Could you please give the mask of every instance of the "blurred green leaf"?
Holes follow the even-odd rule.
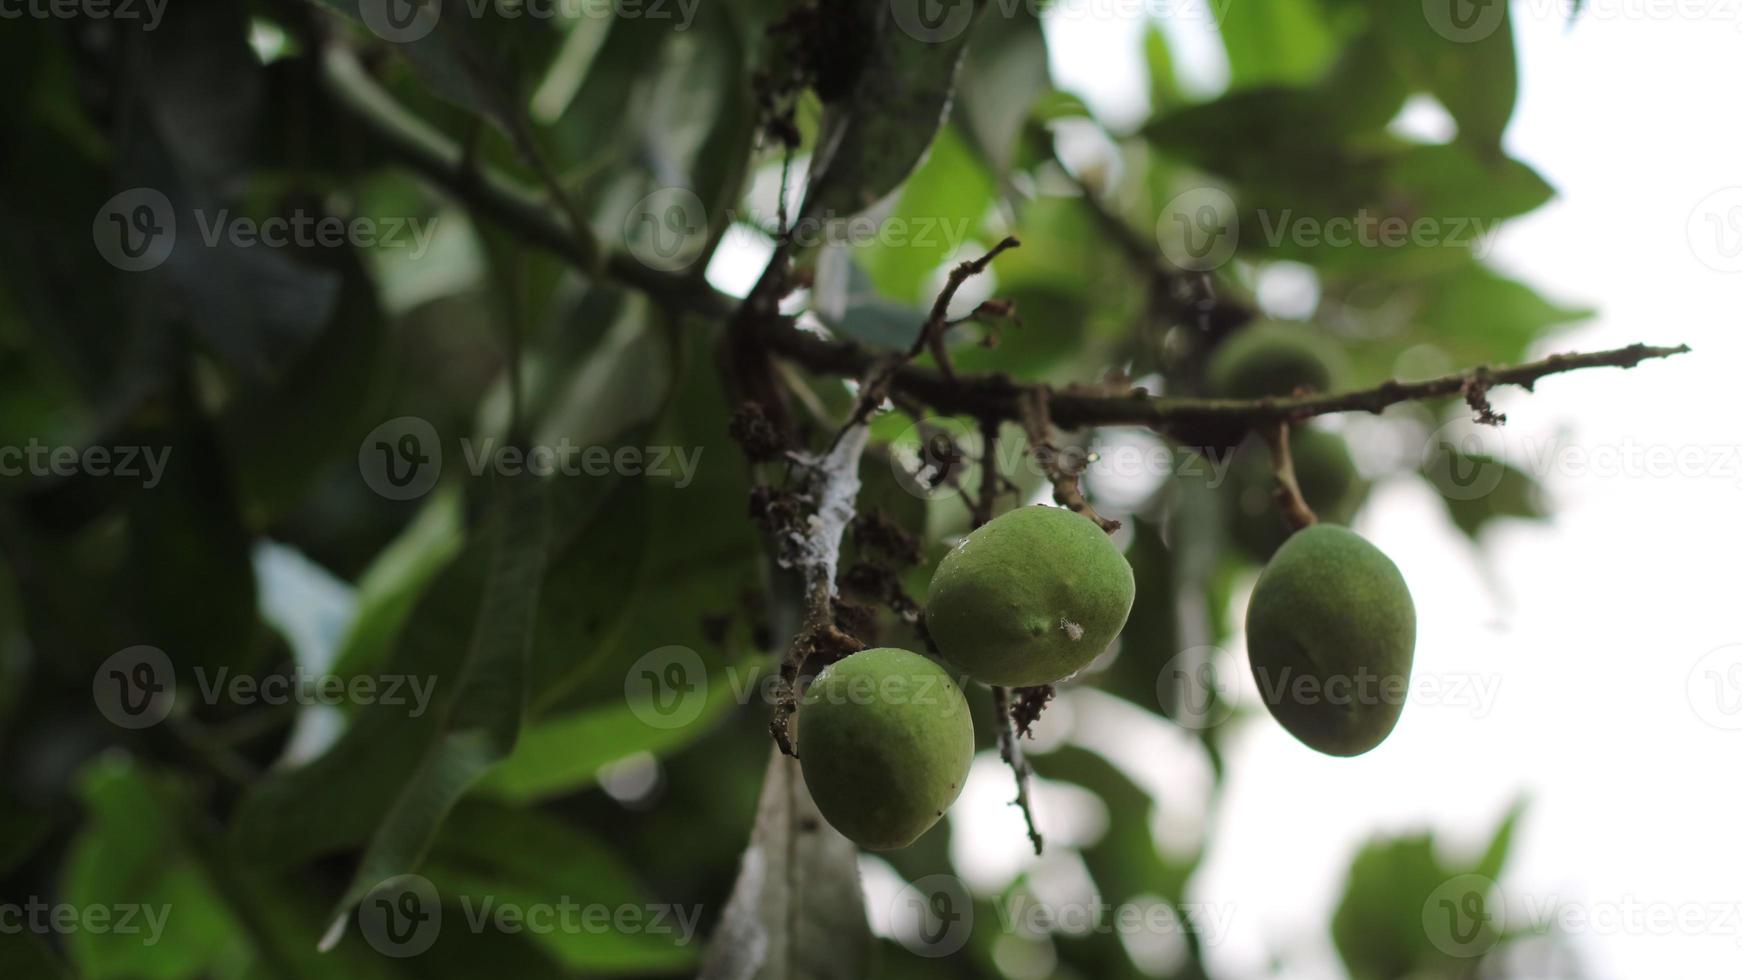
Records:
[[[1036,99],[1051,86],[1046,41],[1034,8],[1024,5],[1007,14],[1001,9],[981,22],[963,60],[958,86],[960,120],[978,157],[984,161],[995,179],[1000,179],[1009,171],[1016,154],[1021,133]],[[949,139],[949,130],[942,130],[939,142]]]
[[[1249,0],[1219,4],[1218,26],[1228,58],[1231,89],[1269,83],[1302,83],[1314,80],[1337,52],[1336,38],[1324,18],[1317,0]]]
[[[971,24],[960,25],[957,34],[934,42],[913,36],[911,25],[897,25],[897,7],[878,3],[868,5],[875,28],[853,41],[869,46],[849,97],[830,108],[811,170],[810,182],[799,220],[835,220],[855,215],[881,200],[905,180],[923,158],[944,121],[952,98],[957,70],[973,28]],[[956,29],[953,17],[963,12],[958,8],[945,24]],[[982,4],[977,0],[972,15],[977,21]]]
[[[755,824],[733,892],[710,945],[698,980],[845,980],[864,976],[872,943],[856,870],[857,849],[824,821],[811,800],[797,762],[771,747]]]
[[[163,979],[204,977],[240,956],[240,925],[191,856],[180,829],[182,804],[167,786],[156,784],[123,756],[106,756],[95,761],[81,774],[81,790],[88,817],[67,858],[64,901],[86,916],[107,916],[101,928],[93,918],[67,936],[67,947],[82,977]]]
[[[934,273],[978,232],[983,218],[993,202],[993,179],[953,129],[941,130],[925,162],[905,183],[891,213],[877,223],[878,233],[872,243],[851,250],[882,293],[902,303],[916,303],[927,309],[933,297],[926,295]],[[925,318],[923,313],[910,325],[913,334]],[[850,305],[846,316],[855,316]]]
[[[1479,455],[1467,455],[1449,443],[1441,442],[1438,451],[1432,454],[1422,473],[1439,494],[1454,524],[1474,541],[1486,525],[1496,519],[1506,517],[1540,521],[1548,516],[1542,487],[1534,477],[1501,460]]]
[[[485,533],[490,549],[477,620],[466,657],[450,680],[460,688],[436,739],[429,744],[378,824],[351,885],[335,911],[339,924],[365,895],[385,879],[415,870],[451,807],[495,763],[513,751],[526,703],[530,653],[548,541],[547,487],[533,477],[499,482],[491,525]]]
[[[438,488],[396,539],[382,550],[358,581],[356,612],[334,658],[333,673],[355,675],[375,668],[386,659],[422,591],[464,548],[460,491],[450,486]]]
[[[683,932],[702,913],[700,906],[681,908],[656,901],[610,843],[592,838],[552,817],[496,804],[468,801],[455,809],[431,851],[426,872],[465,928],[491,930],[510,922],[509,931],[524,929],[531,941],[548,952],[561,970],[625,976],[693,971],[701,946],[701,937]],[[538,915],[523,925],[512,915],[528,911]],[[633,926],[619,929],[616,924],[632,922]],[[622,917],[633,909],[633,921]]]
[[[1468,30],[1443,12],[1448,8],[1432,10],[1378,0],[1370,6],[1387,40],[1394,60],[1418,88],[1435,96],[1458,122],[1460,139],[1488,156],[1497,156],[1503,132],[1511,118],[1517,92],[1517,71],[1510,11],[1504,3],[1482,11]]]
[[[596,782],[600,770],[612,763],[644,752],[659,757],[685,746],[706,734],[713,722],[739,706],[736,699],[742,692],[758,693],[761,675],[752,668],[716,677],[705,691],[706,705],[696,719],[675,728],[650,725],[625,701],[549,717],[525,731],[512,754],[494,769],[478,786],[481,793],[517,801],[533,801],[588,788]]]

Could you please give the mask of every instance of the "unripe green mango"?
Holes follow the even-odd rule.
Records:
[[[1335,756],[1355,756],[1374,748],[1393,730],[1401,713],[1412,664],[1416,622],[1413,602],[1401,573],[1384,553],[1347,528],[1320,523],[1294,533],[1269,562],[1254,588],[1245,619],[1249,659],[1262,699],[1280,724],[1308,747]]]
[[[1229,492],[1227,496],[1228,529],[1233,542],[1255,561],[1266,562],[1289,536],[1273,497],[1276,484],[1269,449],[1256,439],[1239,448],[1228,472]],[[1353,517],[1367,490],[1354,465],[1345,440],[1335,433],[1307,427],[1291,431],[1290,450],[1297,482],[1307,504],[1322,521],[1345,526]]]
[[[1028,506],[1009,511],[972,532],[942,559],[930,583],[926,604],[926,626],[942,655],[983,683],[1011,687],[1046,685],[1074,674],[1103,653],[1125,624],[1134,599],[1134,575],[1128,562],[1095,522],[1073,511],[1050,506]]]
[[[939,664],[912,652],[894,648],[875,648],[850,655],[820,671],[802,698],[797,717],[797,748],[805,781],[820,812],[841,834],[870,851],[906,847],[937,822],[961,792],[974,754],[974,733],[968,705],[959,687]]]
[[[1311,326],[1266,320],[1244,327],[1216,348],[1206,366],[1205,379],[1210,393],[1219,397],[1253,399],[1269,396],[1288,397],[1300,386],[1322,392],[1333,390],[1340,378],[1342,358],[1339,351]]]

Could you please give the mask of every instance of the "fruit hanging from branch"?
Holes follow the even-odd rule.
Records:
[[[857,652],[825,668],[814,680],[800,702],[796,741],[805,781],[820,812],[843,835],[869,851],[906,847],[933,826],[960,795],[974,754],[973,728],[968,705],[959,687],[939,665],[921,655],[895,648],[879,648]]]
[[[1076,673],[1105,651],[1123,628],[1133,603],[1135,586],[1132,569],[1120,551],[1093,520],[1061,507],[1027,506],[1005,513],[974,531],[944,557],[932,579],[926,602],[926,625],[941,654],[981,682],[1008,687],[1031,687],[1053,683]]]
[[[1388,736],[1400,718],[1412,666],[1416,625],[1415,607],[1402,574],[1385,554],[1352,530],[1329,524],[1316,524],[1292,534],[1266,566],[1254,589],[1245,617],[1250,667],[1268,710],[1285,729],[1309,747],[1334,756],[1355,756],[1371,750]]]

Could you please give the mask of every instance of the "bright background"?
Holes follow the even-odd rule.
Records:
[[[1742,626],[1737,620],[1738,555],[1742,555],[1742,441],[1733,370],[1742,353],[1735,329],[1742,277],[1726,271],[1710,216],[1727,219],[1738,198],[1708,197],[1742,182],[1742,129],[1725,124],[1742,81],[1742,14],[1651,16],[1659,8],[1591,2],[1570,27],[1557,4],[1514,5],[1521,71],[1519,104],[1506,146],[1559,189],[1556,203],[1503,227],[1493,246],[1497,266],[1558,301],[1597,308],[1599,315],[1537,352],[1688,342],[1696,355],[1630,372],[1590,371],[1547,380],[1534,396],[1510,389],[1495,401],[1512,419],[1495,444],[1545,484],[1554,512],[1548,523],[1498,522],[1475,549],[1444,520],[1442,504],[1416,479],[1382,484],[1357,527],[1400,564],[1421,614],[1415,692],[1433,680],[1443,695],[1413,701],[1396,733],[1374,753],[1349,761],[1312,754],[1263,717],[1240,722],[1216,825],[1190,826],[1211,781],[1196,742],[1092,692],[1075,692],[1047,718],[1053,732],[1105,751],[1163,792],[1157,835],[1209,833],[1214,845],[1191,898],[1227,928],[1206,952],[1217,976],[1261,976],[1273,955],[1285,952],[1296,976],[1343,976],[1326,928],[1353,854],[1372,833],[1434,829],[1443,841],[1477,850],[1514,800],[1530,804],[1503,883],[1509,925],[1558,919],[1589,974],[1605,977],[1733,978],[1742,967],[1742,851],[1734,845],[1742,782],[1732,777],[1742,746],[1742,687]],[[1083,95],[1108,125],[1135,122],[1147,114],[1141,20],[1054,12],[1047,25],[1055,83]],[[1007,808],[1009,772],[983,758],[953,819],[977,830],[957,858],[972,885],[997,889],[1021,868],[1064,901],[1088,881],[1064,858],[1030,859]],[[1186,78],[1213,92],[1227,72],[1211,25],[1201,15],[1163,22]],[[1040,796],[1042,827],[1064,841],[1097,831],[1094,804],[1045,786]],[[1416,101],[1397,124],[1419,135],[1444,135],[1452,124],[1436,104]],[[1225,672],[1248,687],[1237,636]],[[867,876],[873,899],[900,884],[873,870]]]
[[[1515,4],[1521,92],[1506,146],[1558,188],[1558,201],[1502,228],[1494,247],[1497,266],[1559,301],[1595,307],[1600,315],[1538,352],[1688,342],[1696,354],[1631,372],[1591,371],[1547,380],[1533,397],[1513,389],[1495,403],[1512,418],[1502,437],[1510,460],[1542,478],[1554,506],[1550,523],[1499,522],[1476,550],[1442,519],[1442,506],[1418,480],[1384,485],[1357,527],[1400,564],[1421,613],[1416,671],[1446,680],[1443,704],[1411,704],[1394,736],[1372,754],[1346,761],[1310,753],[1265,718],[1242,726],[1230,752],[1230,782],[1194,900],[1232,912],[1227,939],[1207,951],[1217,975],[1258,976],[1272,953],[1287,950],[1304,975],[1342,976],[1326,927],[1353,853],[1372,832],[1432,829],[1477,849],[1515,798],[1531,801],[1503,883],[1510,921],[1575,906],[1593,922],[1573,936],[1586,968],[1601,977],[1734,978],[1742,968],[1742,850],[1736,846],[1742,741],[1717,693],[1742,694],[1723,646],[1742,643],[1737,597],[1742,539],[1742,426],[1735,395],[1742,276],[1721,271],[1708,213],[1727,218],[1736,200],[1707,196],[1742,182],[1742,128],[1729,124],[1742,75],[1742,12],[1652,17],[1662,7],[1591,2],[1570,27],[1560,4]],[[1140,21],[1056,17],[1047,27],[1055,79],[1116,124],[1145,113]],[[1220,50],[1203,19],[1164,23],[1187,74],[1212,90],[1223,73]],[[1158,732],[1148,766],[1171,787],[1203,763],[1168,753],[1196,749]],[[1399,124],[1431,134],[1445,117],[1436,105],[1416,105]],[[999,807],[1008,789],[989,786],[983,802]]]

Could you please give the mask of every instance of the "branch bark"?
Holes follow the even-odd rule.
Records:
[[[911,365],[900,366],[889,379],[890,392],[925,404],[941,413],[1019,421],[1022,398],[1044,388],[1054,424],[1065,429],[1099,426],[1142,426],[1160,431],[1194,422],[1234,420],[1253,426],[1276,420],[1298,421],[1320,415],[1353,411],[1380,412],[1390,405],[1512,385],[1529,389],[1546,376],[1595,367],[1631,368],[1646,360],[1686,353],[1690,348],[1634,345],[1613,350],[1558,355],[1516,366],[1482,366],[1418,382],[1389,381],[1372,389],[1301,397],[1248,400],[1155,397],[1141,390],[1112,386],[1075,386],[1058,389],[992,374],[948,378],[938,371]],[[566,228],[546,201],[492,170],[469,171],[460,146],[395,103],[343,48],[330,45],[323,55],[323,75],[334,103],[391,155],[483,214],[490,216],[528,243],[563,257],[585,273],[594,268],[600,244],[587,228]],[[802,330],[767,307],[766,297],[758,297],[754,316],[742,316],[745,338],[814,372],[865,378],[882,354],[849,341],[828,339]],[[700,274],[675,274],[649,268],[624,251],[611,251],[602,259],[605,278],[648,293],[665,305],[717,320],[728,320],[740,313],[740,301],[711,287]]]

